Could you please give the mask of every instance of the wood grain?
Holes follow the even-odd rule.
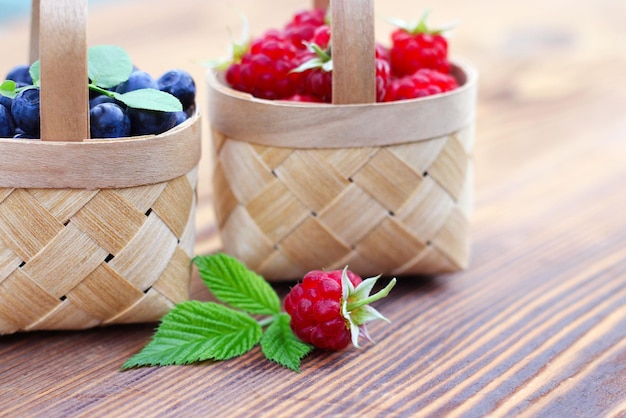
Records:
[[[609,0],[502,2],[441,0],[431,15],[433,25],[461,19],[451,43],[452,54],[477,66],[480,76],[475,152],[475,203],[472,226],[472,258],[468,271],[451,275],[403,280],[377,307],[392,323],[372,323],[371,332],[378,344],[339,353],[315,352],[303,362],[301,374],[292,373],[264,360],[258,349],[236,360],[185,367],[151,368],[118,373],[121,364],[148,342],[155,324],[120,326],[77,332],[37,332],[0,338],[0,409],[5,416],[251,416],[484,417],[626,417],[626,193],[626,121],[623,114],[626,107],[626,52],[624,48],[626,3]],[[229,40],[227,25],[236,33],[240,26],[237,14],[221,2],[137,0],[90,5],[89,44],[110,43],[125,47],[140,67],[158,75],[176,65],[188,69],[199,81],[200,100],[206,100],[203,68],[194,63],[225,54]],[[204,152],[200,168],[196,253],[206,253],[221,248],[211,204],[210,155]],[[283,24],[293,11],[310,3],[278,0],[268,7],[266,2],[242,0],[236,6],[248,16],[253,34]],[[0,41],[7,57],[27,61],[28,21],[0,22]],[[376,2],[377,15],[418,18],[423,11],[411,1]],[[196,276],[192,282],[192,297],[202,300],[212,299]],[[0,61],[0,73],[6,73],[13,63],[8,58]],[[391,27],[377,24],[378,39],[383,38]],[[290,284],[275,286],[284,295]]]
[[[374,31],[374,0],[347,1],[343,0],[333,0],[330,4],[330,17],[332,34],[331,41],[333,68],[332,99],[333,104],[345,104],[372,103],[376,102],[375,36]]]
[[[32,6],[34,8],[41,7],[39,13],[35,12],[31,27],[39,23],[39,43],[41,78],[40,100],[41,112],[41,141],[49,141],[61,138],[65,141],[81,141],[90,136],[89,119],[89,98],[87,68],[86,22],[87,22],[87,0],[34,0]]]

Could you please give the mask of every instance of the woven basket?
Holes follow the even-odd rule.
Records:
[[[31,59],[41,56],[41,141],[0,139],[0,153],[3,159],[0,169],[0,334],[32,330],[81,329],[107,324],[156,321],[176,303],[187,299],[194,242],[197,166],[200,153],[200,120],[197,114],[181,125],[161,135],[105,140],[88,140],[89,132],[85,28],[87,0],[42,0],[33,2],[33,36],[31,40]]]
[[[476,94],[476,74],[470,66],[454,63],[452,71],[461,87],[449,93],[419,99],[375,104],[373,13],[372,1],[331,1],[333,68],[333,104],[308,104],[258,99],[227,87],[221,72],[208,73],[209,113],[215,155],[214,180],[215,208],[224,250],[270,280],[296,279],[312,269],[335,269],[347,266],[363,275],[413,275],[449,272],[467,268],[469,255],[469,221],[472,208],[472,149]]]

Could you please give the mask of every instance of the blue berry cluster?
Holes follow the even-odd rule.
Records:
[[[167,92],[174,96],[181,102],[183,110],[178,112],[168,112],[131,108],[109,96],[90,91],[90,125],[92,138],[115,138],[142,135],[160,134],[183,122],[192,115],[195,110],[196,86],[190,74],[183,70],[177,69],[170,70],[157,79],[146,72],[135,69],[126,81],[110,89],[118,93],[124,93],[135,90],[148,88]],[[0,94],[0,137],[36,139],[40,137],[40,95],[38,86],[22,90],[13,99]],[[6,80],[14,80],[18,87],[33,85],[27,64],[14,67],[7,75]]]

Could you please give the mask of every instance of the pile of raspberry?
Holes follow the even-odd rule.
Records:
[[[244,54],[229,65],[226,71],[226,81],[232,88],[264,99],[330,103],[332,99],[332,66],[328,65],[332,58],[330,48],[331,31],[326,19],[326,10],[308,10],[297,13],[282,29],[273,29],[252,40],[249,48]],[[378,103],[417,98],[450,91],[458,87],[457,81],[450,73],[451,66],[448,57],[448,43],[441,31],[428,29],[425,22],[426,14],[419,23],[410,27],[399,27],[391,33],[391,48],[376,42],[376,86]]]

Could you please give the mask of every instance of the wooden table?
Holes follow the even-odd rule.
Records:
[[[441,0],[430,17],[435,25],[461,19],[451,43],[452,54],[472,62],[481,73],[475,152],[475,204],[471,266],[466,272],[433,278],[403,279],[377,308],[391,320],[391,325],[374,322],[370,330],[379,343],[337,353],[315,352],[304,361],[300,375],[265,361],[258,349],[236,360],[180,367],[146,368],[119,373],[120,365],[149,341],[155,324],[123,326],[77,332],[41,332],[0,337],[0,416],[399,416],[478,416],[626,417],[626,93],[625,2],[613,0],[498,2]],[[156,75],[176,66],[191,70],[199,84],[199,101],[205,101],[204,69],[195,63],[226,54],[229,25],[236,34],[240,27],[236,12],[224,2],[202,0],[98,2],[90,7],[89,44],[111,43],[125,47],[140,67]],[[210,151],[206,127],[199,190],[197,253],[202,254],[220,249],[211,206]],[[271,3],[241,0],[235,5],[250,18],[252,34],[284,23],[294,10],[308,6],[308,2],[280,0]],[[0,40],[3,50],[0,74],[26,58],[28,21],[0,22]],[[384,16],[421,16],[413,1],[377,2],[377,12]],[[211,297],[194,275],[192,298],[206,301]],[[381,22],[379,39],[387,35],[391,27]],[[289,286],[276,286],[283,295]]]

